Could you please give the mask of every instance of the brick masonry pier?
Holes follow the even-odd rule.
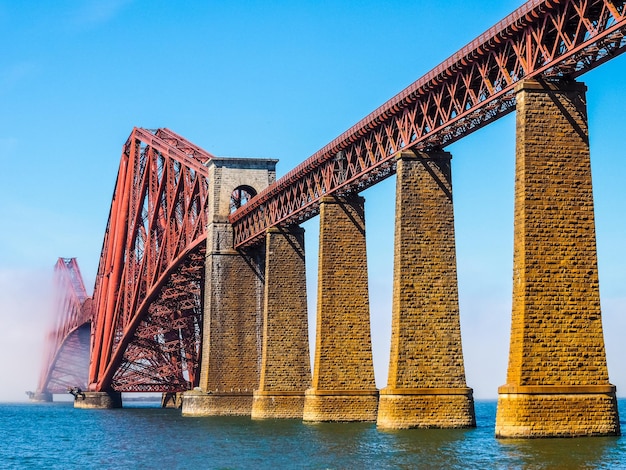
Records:
[[[257,192],[275,180],[275,160],[224,158],[209,161],[209,176],[211,196],[209,202],[208,215],[203,337],[200,383],[198,388],[183,395],[182,414],[194,416],[213,415],[251,415],[254,392],[259,386],[261,341],[263,330],[263,303],[265,251],[263,245],[247,251],[237,251],[233,249],[233,236],[232,227],[227,220],[233,200],[233,191],[243,188]]]
[[[316,342],[312,387],[306,392],[303,417],[304,421],[376,421],[378,393],[375,384],[371,342],[364,211],[364,199],[357,196],[340,197],[328,196],[321,199]]]
[[[615,389],[609,382],[602,331],[586,106],[585,85],[573,82],[541,82],[529,80],[517,86],[517,131],[512,324],[507,383],[500,387],[496,420],[496,435],[503,438],[556,437],[617,435],[620,431]]]
[[[380,393],[377,427],[396,429],[420,427],[455,428],[476,426],[472,390],[466,386],[460,327],[450,160],[450,154],[441,150],[421,154],[403,153],[397,162],[392,335],[388,384]]]
[[[276,418],[303,418],[304,392],[311,386],[311,376],[308,335],[307,300],[304,241],[304,230],[294,225],[288,229],[270,228],[266,234],[265,291],[261,369],[259,387],[254,393],[251,417],[255,419]]]

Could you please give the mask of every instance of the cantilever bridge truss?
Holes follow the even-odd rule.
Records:
[[[164,129],[153,131],[135,128],[124,146],[100,260],[94,294],[95,316],[92,358],[89,370],[90,389],[102,390],[111,388],[120,391],[185,391],[197,384],[201,336],[201,321],[203,288],[207,194],[208,185],[206,163],[212,156],[171,131]]]
[[[318,214],[320,198],[325,195],[358,192],[394,174],[394,157],[401,151],[425,151],[444,147],[515,109],[515,86],[524,78],[571,80],[626,51],[626,0],[531,0],[356,124],[231,215],[237,248],[259,243],[267,227],[299,223]],[[206,162],[214,157],[166,128],[153,131],[135,128],[124,146],[103,245],[94,293],[89,386],[91,390],[146,391],[182,391],[197,385],[201,340],[207,195],[209,183]]]

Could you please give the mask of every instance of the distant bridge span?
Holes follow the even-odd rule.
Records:
[[[46,337],[44,363],[35,397],[44,399],[54,394],[66,393],[68,388],[75,387],[86,389],[88,378],[87,374],[90,356],[90,342],[91,324],[94,312],[91,299],[87,294],[79,268],[75,258],[59,258],[54,269],[54,276],[56,299],[54,313],[54,322]]]

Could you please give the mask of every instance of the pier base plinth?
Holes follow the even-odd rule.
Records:
[[[53,402],[53,394],[48,392],[32,392],[34,393],[29,393],[29,400],[33,402]]]
[[[398,389],[384,388],[380,392],[378,411],[377,427],[381,429],[441,428],[470,428],[476,426],[473,397],[473,392],[471,388],[448,388],[436,389],[432,388]]]
[[[303,415],[304,401],[304,392],[286,392],[274,391],[268,392],[254,391],[251,419],[302,419]]]
[[[122,408],[122,400],[121,393],[116,391],[102,392],[90,392],[86,391],[84,392],[79,392],[75,397],[74,404],[74,408],[91,409],[111,409]]]
[[[182,406],[182,402],[183,392],[163,392],[161,400],[161,408],[169,408],[180,409]]]
[[[304,404],[303,421],[314,422],[376,422],[378,403],[378,390],[368,391],[322,391],[311,389],[306,391]]]
[[[236,392],[208,392],[193,390],[195,391],[184,392],[182,400],[182,416],[250,416],[252,407],[253,393],[248,391]]]
[[[615,390],[615,386],[510,386],[506,385],[499,388],[495,431],[498,438],[580,437],[587,436],[615,436],[620,434],[620,428]]]

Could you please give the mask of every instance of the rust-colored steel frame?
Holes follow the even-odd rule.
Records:
[[[453,142],[512,111],[515,106],[514,87],[523,78],[573,79],[626,50],[626,32],[625,1],[597,0],[531,0],[348,130],[231,215],[229,220],[234,226],[236,248],[259,243],[266,229],[274,225],[299,223],[319,213],[319,200],[323,195],[358,192],[393,174],[395,156],[401,151],[444,147]]]
[[[207,217],[208,173],[205,163],[214,157],[168,129],[147,130],[135,127],[124,145],[97,274],[94,296],[96,314],[89,377],[89,390],[146,391],[183,391],[196,385],[201,339],[201,314]]]
[[[37,390],[40,393],[66,393],[68,387],[79,386],[86,387],[89,353],[89,329],[93,314],[92,303],[86,292],[80,269],[75,258],[59,258],[54,268],[54,278],[56,301],[52,319],[53,323],[46,337],[44,362]]]

